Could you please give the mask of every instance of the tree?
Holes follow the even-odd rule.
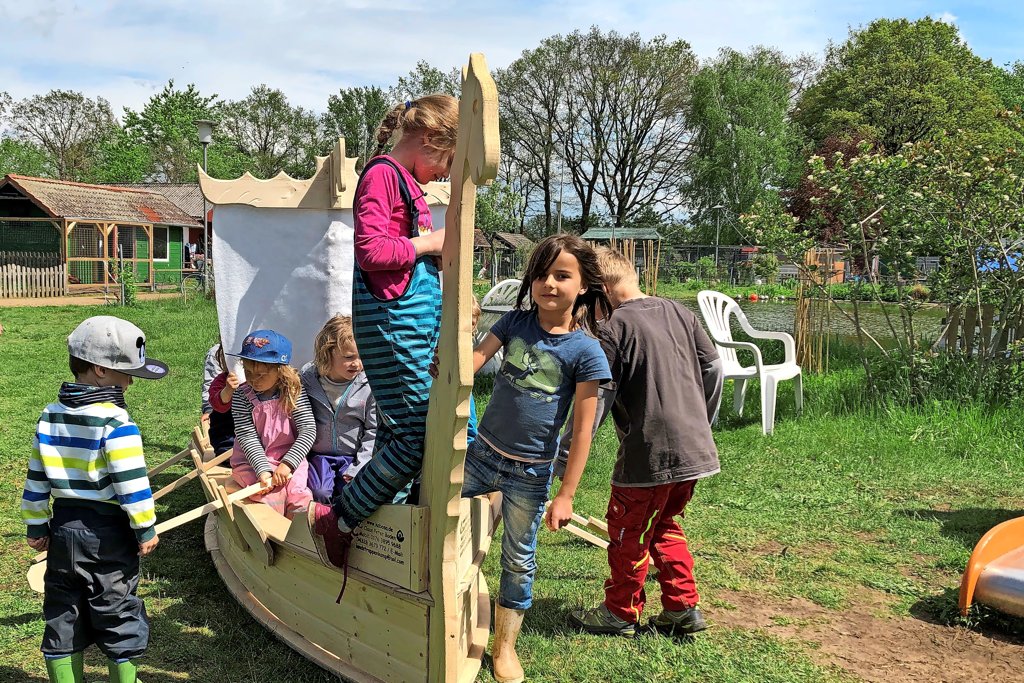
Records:
[[[1003,68],[993,66],[992,70],[993,78],[993,88],[1004,108],[1009,109],[1024,109],[1024,62],[1017,61],[1012,64],[1008,64]]]
[[[37,177],[51,177],[53,172],[47,154],[38,146],[32,143],[7,137],[0,137],[0,177],[11,173]]]
[[[683,162],[687,177],[683,190],[695,225],[713,225],[712,207],[723,206],[724,218],[732,219],[748,212],[762,193],[775,191],[786,185],[800,168],[801,136],[788,117],[791,94],[804,75],[806,67],[800,60],[791,61],[775,49],[757,47],[745,54],[726,48],[721,50],[717,58],[704,66],[693,79],[691,97],[687,111],[687,124],[692,131],[692,152]],[[735,241],[726,236],[725,244]]]
[[[228,103],[224,108],[222,129],[229,140],[248,161],[249,169],[260,177],[269,178],[282,170],[295,177],[310,177],[315,169],[315,156],[327,154],[331,146],[317,116],[302,107],[292,107],[282,91],[261,85],[253,88],[249,96],[242,100]]]
[[[848,39],[840,45],[830,44],[819,80],[800,99],[795,119],[807,127],[817,145],[830,136],[860,128],[862,134],[877,140],[886,153],[895,153],[904,143],[930,139],[942,131],[955,129],[990,130],[997,126],[994,114],[999,105],[991,86],[991,65],[975,55],[963,40],[955,26],[926,17],[917,21],[880,19],[859,30],[852,30]]]
[[[346,141],[346,155],[360,158],[363,164],[376,149],[376,130],[392,106],[385,92],[376,86],[364,87],[342,88],[337,95],[331,95],[328,99],[328,111],[323,117],[324,128],[334,136],[343,136]]]
[[[495,182],[479,191],[476,198],[475,227],[489,236],[495,232],[509,232],[522,223],[522,213],[524,208],[521,196],[514,192],[511,187],[500,181]]]
[[[203,96],[193,84],[188,84],[184,90],[176,88],[172,78],[164,87],[162,91],[152,96],[138,113],[126,108],[124,116],[124,127],[133,143],[143,145],[148,151],[151,164],[148,173],[161,180],[173,183],[192,182],[197,181],[197,165],[202,159],[202,153],[194,121],[198,119],[216,120],[220,114],[220,105],[217,95]],[[215,139],[209,150],[211,171],[220,165],[221,158],[231,152]]]
[[[414,69],[405,76],[399,78],[398,83],[388,92],[394,104],[436,93],[445,93],[458,98],[461,92],[461,74],[459,69],[454,67],[447,72],[442,71],[425,60],[419,60]]]
[[[1010,353],[1006,343],[1024,312],[1024,269],[1018,268],[1024,249],[1024,154],[1000,144],[985,131],[957,130],[902,147],[896,154],[881,154],[862,144],[860,153],[847,160],[840,151],[828,164],[823,157],[811,157],[809,175],[832,199],[815,202],[841,230],[837,238],[865,263],[878,259],[881,268],[866,268],[853,286],[853,310],[833,309],[854,324],[869,385],[875,392],[890,392],[894,386],[906,389],[902,398],[918,401],[929,398],[929,392],[947,382],[959,394],[965,387],[954,384],[959,377],[974,375],[974,390],[979,396],[996,387],[1004,371],[1021,372],[1021,356]],[[978,360],[949,376],[930,351],[936,339],[927,337],[914,317],[922,309],[912,286],[918,278],[917,257],[940,256],[942,266],[928,277],[933,294],[951,305],[973,310],[979,321],[987,305],[999,315],[992,322],[991,334],[978,335],[976,349],[962,349]],[[804,251],[814,246],[813,223],[818,217],[799,218],[778,205],[761,201],[744,220],[760,242],[800,265]],[[859,298],[874,300],[885,318],[887,334],[863,327],[856,303]],[[805,272],[806,281],[816,285],[815,296],[833,296],[815,272]],[[1001,124],[1022,133],[1014,115],[1003,114]],[[895,304],[884,302],[880,294],[883,282],[893,293]]]
[[[602,70],[595,73],[594,86],[607,87],[608,129],[601,137],[605,151],[598,159],[599,179],[597,190],[616,226],[622,226],[636,211],[646,207],[661,206],[667,211],[679,207],[678,188],[683,176],[683,164],[691,149],[683,114],[689,91],[689,82],[698,64],[687,42],[669,41],[662,35],[644,43],[637,33],[622,37],[612,32],[595,42],[588,51],[607,50],[613,60],[612,72]],[[588,89],[587,98],[595,94],[593,89]]]
[[[553,229],[554,178],[558,175],[554,170],[560,147],[555,137],[555,128],[565,99],[566,71],[564,67],[565,48],[561,37],[544,39],[538,49],[525,51],[506,69],[497,71],[496,80],[503,97],[499,97],[502,157],[506,177],[511,182],[514,177],[526,185],[523,195],[529,202],[529,189],[537,188],[542,196],[545,234]]]
[[[153,161],[150,148],[134,139],[130,134],[123,130],[118,130],[114,135],[101,143],[86,178],[91,182],[100,183],[141,183],[152,178]]]
[[[86,177],[99,146],[117,130],[117,125],[108,102],[102,98],[90,99],[76,91],[52,90],[46,94],[29,97],[10,106],[8,121],[15,137],[23,141],[37,145],[46,152],[56,177],[63,180],[81,180]]]

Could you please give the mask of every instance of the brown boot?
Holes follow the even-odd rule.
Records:
[[[494,619],[494,639],[492,649],[493,673],[495,680],[499,683],[522,683],[524,679],[524,672],[515,650],[516,641],[520,632],[525,614],[524,610],[508,609],[496,603]]]

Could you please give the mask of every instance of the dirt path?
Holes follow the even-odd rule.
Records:
[[[735,610],[721,609],[709,610],[713,622],[734,628],[759,629],[777,638],[798,640],[816,644],[807,652],[819,664],[836,666],[869,682],[902,683],[918,682],[951,683],[982,681],[997,683],[1020,681],[1024,675],[1024,640],[998,634],[987,635],[973,631],[930,623],[916,619],[888,615],[888,601],[885,596],[865,589],[857,598],[855,606],[843,611],[831,611],[804,599],[795,598],[783,603],[773,603],[760,596],[726,591],[716,596],[735,606]]]
[[[88,306],[103,305],[109,303],[116,304],[117,298],[113,295],[80,295],[74,296],[31,298],[0,298],[0,308],[29,307],[62,306],[75,305]],[[139,292],[137,297],[141,300],[180,298],[181,294],[177,292]]]

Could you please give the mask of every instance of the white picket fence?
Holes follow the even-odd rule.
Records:
[[[57,296],[66,295],[65,265],[61,262],[59,254],[40,252],[0,252],[0,298],[35,298]]]

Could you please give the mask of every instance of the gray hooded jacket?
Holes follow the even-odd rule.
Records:
[[[377,427],[376,406],[365,373],[360,372],[353,381],[336,413],[319,380],[319,374],[314,363],[310,362],[303,367],[300,373],[301,381],[312,406],[316,424],[316,440],[309,454],[334,454],[353,457],[353,464],[343,474],[354,477],[369,460],[373,451]]]

